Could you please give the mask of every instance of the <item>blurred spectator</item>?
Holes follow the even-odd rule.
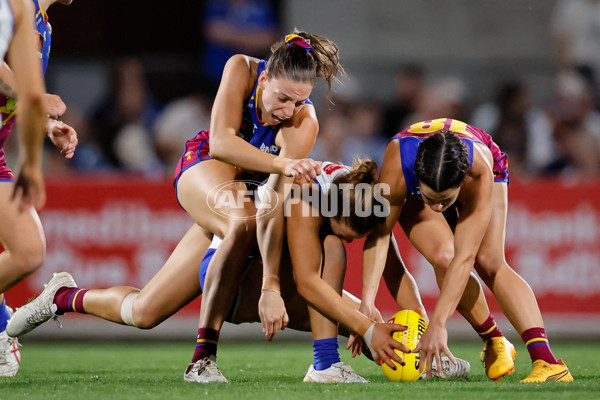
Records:
[[[333,104],[330,110],[322,113],[322,119],[316,144],[311,155],[314,159],[331,161],[351,165],[355,156],[368,157],[374,160],[381,165],[388,140],[378,133],[380,113],[378,105],[373,102],[364,100],[360,89],[354,80],[349,79],[346,83],[334,86],[332,100]]]
[[[119,61],[112,67],[111,86],[105,99],[97,108],[93,114],[92,121],[95,131],[95,139],[108,163],[115,167],[133,172],[152,172],[162,167],[155,153],[152,134],[153,126],[159,110],[158,106],[153,100],[148,90],[144,67],[139,59],[131,57]]]
[[[586,179],[597,177],[600,172],[600,114],[594,108],[592,89],[587,81],[580,76],[573,72],[563,72],[558,77],[557,82],[555,103],[551,109],[550,113],[553,124],[553,136],[557,150],[557,154],[553,161],[547,166],[544,172],[549,175],[561,175]]]
[[[168,173],[173,172],[176,164],[182,155],[186,141],[192,139],[197,132],[209,129],[211,108],[216,93],[217,87],[206,80],[196,83],[196,92],[183,98],[177,99],[166,105],[162,112],[158,117],[155,126],[155,140],[158,156],[166,167]]]
[[[391,138],[396,133],[405,128],[405,121],[408,116],[416,111],[418,102],[424,87],[425,77],[425,71],[422,66],[415,64],[408,64],[401,67],[398,71],[395,78],[395,84],[394,97],[388,104],[384,105],[382,126],[381,131],[382,135],[387,138]]]
[[[509,157],[509,162],[511,174],[530,173],[534,174],[550,162],[554,154],[552,135],[552,129],[548,117],[544,111],[532,106],[528,87],[524,83],[514,81],[503,83],[498,89],[495,102],[484,104],[477,108],[473,114],[470,123],[486,131]]]
[[[574,69],[584,77],[594,88],[594,101],[598,101],[600,66],[600,0],[559,0],[555,6],[551,21],[551,27],[554,38],[556,56],[561,70]]]
[[[232,55],[240,53],[261,58],[268,56],[271,44],[277,40],[279,21],[272,1],[266,0],[209,0],[206,4],[203,26],[204,25],[205,45],[201,68],[202,72],[219,84],[225,63]]]
[[[417,122],[429,120],[437,118],[452,118],[461,120],[465,120],[465,108],[464,104],[467,96],[467,86],[463,81],[455,77],[446,77],[426,86],[419,99],[416,110],[412,114],[408,115],[404,123],[405,127]]]

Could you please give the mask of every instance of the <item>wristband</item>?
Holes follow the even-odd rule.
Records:
[[[281,295],[280,291],[276,290],[277,289],[264,288],[260,290],[262,291],[260,292],[273,292],[278,294]]]
[[[367,330],[363,336],[364,341],[370,350],[372,351],[372,338],[374,327],[376,324],[374,321],[372,324]]]

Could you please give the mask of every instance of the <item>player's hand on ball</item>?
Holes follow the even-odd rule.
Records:
[[[289,322],[289,318],[285,306],[284,302],[281,296],[277,291],[271,290],[263,290],[259,302],[259,314],[265,335],[266,341],[271,341],[278,332],[286,328]]]
[[[426,369],[426,378],[428,379],[432,377],[432,373],[431,368],[433,359],[435,359],[438,369],[439,376],[444,377],[441,357],[443,352],[450,359],[453,364],[457,364],[453,355],[450,351],[447,345],[447,331],[444,325],[431,323],[421,338],[420,342],[412,352],[415,353],[420,353],[422,361],[425,361]]]
[[[404,353],[409,353],[410,349],[405,345],[395,340],[392,336],[394,332],[403,331],[407,330],[407,326],[403,325],[388,323],[376,323],[373,330],[372,345],[374,351],[379,354],[381,361],[394,370],[397,369],[392,360],[401,365],[405,364],[404,360],[393,350],[397,349]]]

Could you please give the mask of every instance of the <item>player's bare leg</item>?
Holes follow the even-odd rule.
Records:
[[[184,380],[202,383],[227,381],[216,365],[217,346],[220,329],[231,307],[242,278],[242,272],[249,254],[256,246],[256,222],[254,217],[256,212],[253,202],[249,201],[242,204],[216,204],[219,199],[211,195],[211,190],[223,183],[231,182],[229,189],[234,199],[244,198],[243,194],[248,190],[243,182],[234,182],[237,176],[237,170],[232,166],[216,160],[207,160],[191,167],[180,176],[177,189],[180,204],[194,219],[199,224],[223,239],[210,261],[204,283],[196,348],[192,361],[184,376]]]
[[[78,288],[70,274],[64,272],[55,275],[37,298],[19,309],[9,323],[8,329],[10,336],[18,336],[28,332],[49,319],[66,312],[87,313],[113,322],[135,326],[144,329],[149,329],[159,324],[200,294],[200,288],[197,276],[198,264],[202,257],[200,253],[208,240],[206,232],[195,225],[188,230],[167,261],[147,285],[141,290],[128,286],[121,286],[104,289],[95,289],[89,290]],[[40,318],[37,322],[30,318],[30,314]]]
[[[544,327],[543,320],[534,294],[529,285],[506,263],[504,250],[506,221],[508,204],[508,189],[506,183],[495,183],[493,195],[493,211],[491,220],[483,240],[476,260],[475,267],[486,284],[494,294],[506,316],[521,336],[529,351],[533,364],[533,371],[525,382],[540,382],[548,380],[565,381],[572,381],[573,379],[566,366],[552,354]]]
[[[0,182],[0,241],[5,249],[0,255],[0,294],[4,292],[34,272],[43,264],[45,257],[45,238],[42,226],[34,208],[20,213],[17,207],[17,203],[11,200],[13,184],[9,182]]]
[[[9,320],[12,316],[12,310],[8,305],[3,293],[24,279],[39,268],[45,260],[45,236],[37,213],[33,207],[28,210],[20,212],[17,207],[17,202],[11,200],[13,186],[12,182],[0,182],[0,241],[4,249],[0,255],[0,376],[13,376],[17,374],[20,364],[20,353],[18,339],[7,336],[6,328]]]
[[[148,283],[139,292],[133,303],[133,321],[136,327],[144,329],[153,328],[169,317],[198,296],[201,292],[198,276],[198,270],[200,262],[210,243],[210,234],[195,224],[185,234],[163,266]],[[107,289],[93,290],[88,291],[84,298],[83,305],[86,312],[117,323],[123,323],[121,316],[121,306],[125,296],[139,290],[126,286]]]

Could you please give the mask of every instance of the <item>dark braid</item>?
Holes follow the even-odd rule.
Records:
[[[468,153],[465,143],[451,132],[446,131],[435,134],[424,140],[420,143],[415,164],[415,172],[418,181],[423,183],[430,187],[437,192],[441,192],[451,188],[457,188],[462,184],[469,168],[468,157]]]

